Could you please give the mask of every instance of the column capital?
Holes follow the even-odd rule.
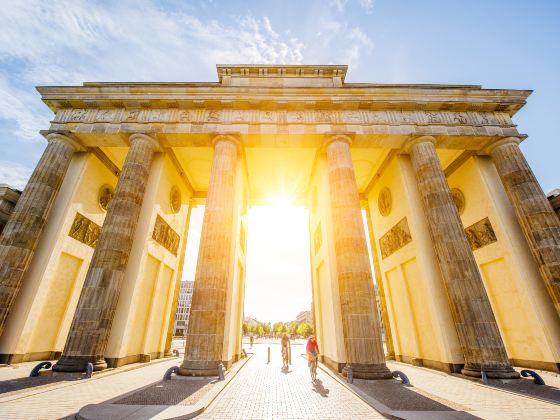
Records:
[[[234,134],[217,134],[213,137],[212,142],[212,144],[215,148],[217,144],[218,143],[223,141],[233,143],[236,147],[239,154],[240,150],[241,152],[242,144],[239,138]]]
[[[330,144],[336,141],[340,141],[349,144],[347,145],[351,145],[353,140],[354,133],[330,133],[325,135],[325,138],[323,142],[323,149],[324,147],[325,151],[329,144]]]
[[[521,141],[521,138],[517,137],[507,137],[499,140],[495,141],[487,146],[481,150],[481,154],[486,155],[491,155],[495,149],[503,145],[510,144],[514,144],[519,145]]]
[[[436,139],[432,136],[424,135],[426,136],[421,136],[409,139],[403,144],[402,149],[404,153],[409,154],[413,146],[417,144],[424,143],[430,143],[434,144],[435,147],[436,143]]]
[[[141,140],[147,141],[149,142],[154,146],[154,150],[158,152],[162,152],[163,150],[162,146],[161,145],[157,139],[153,138],[153,137],[143,133],[135,133],[130,135],[129,140],[129,141],[131,145],[134,141]]]
[[[61,133],[51,133],[46,136],[47,139],[49,143],[51,142],[60,141],[65,143],[71,146],[74,150],[74,152],[82,152],[86,150],[79,142],[79,141],[74,138],[68,136]]]

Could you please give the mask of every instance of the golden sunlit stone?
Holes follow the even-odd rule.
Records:
[[[0,355],[4,362],[60,358],[55,370],[80,371],[89,361],[98,369],[161,357],[170,351],[170,326],[182,271],[190,208],[206,203],[185,357],[180,374],[213,375],[221,362],[228,367],[240,357],[246,256],[247,209],[256,204],[305,205],[309,210],[310,254],[314,319],[322,360],[333,368],[364,378],[390,378],[384,357],[438,369],[480,376],[480,369],[495,377],[515,377],[509,363],[557,371],[560,364],[560,309],[559,305],[560,225],[517,145],[523,138],[510,118],[524,105],[530,91],[485,89],[463,85],[394,85],[345,83],[347,66],[257,65],[218,65],[218,83],[86,83],[82,86],[38,87],[44,101],[56,115],[45,134],[49,143],[0,238]],[[102,226],[95,248],[69,233],[78,213],[92,226]],[[379,299],[375,295],[361,210],[366,214]]]

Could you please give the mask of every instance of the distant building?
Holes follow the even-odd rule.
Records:
[[[552,207],[559,218],[560,218],[560,189],[557,188],[547,194],[547,197],[552,206]]]
[[[309,310],[305,311],[303,311],[299,313],[296,317],[296,322],[300,324],[302,323],[306,323],[312,325],[313,325],[313,319],[312,312]]]
[[[245,316],[243,322],[249,325],[253,326],[258,324],[258,321],[256,319],[249,317]]]
[[[175,319],[174,328],[174,336],[182,336],[186,335],[190,312],[194,283],[194,281],[184,281],[181,282],[179,298]]]
[[[18,190],[11,187],[6,184],[0,184],[0,234],[1,234],[22,192]]]

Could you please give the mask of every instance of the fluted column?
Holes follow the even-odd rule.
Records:
[[[435,148],[435,138],[425,136],[414,140],[407,145],[411,158],[423,204],[433,245],[448,295],[449,303],[466,365],[461,373],[467,375],[480,377],[483,369],[491,378],[514,378],[520,376],[511,367],[477,264],[466,235]]]
[[[141,134],[133,134],[130,138],[130,147],[116,186],[86,277],[63,353],[61,358],[52,369],[56,371],[79,372],[85,370],[89,362],[93,363],[95,370],[101,370],[107,367],[104,356],[131,248],[139,217],[151,165],[155,151],[159,150],[158,143],[151,137]]]
[[[216,375],[218,366],[222,361],[223,353],[227,288],[229,280],[233,233],[235,186],[238,156],[238,143],[233,137],[221,135],[214,140],[214,156],[204,216],[188,328],[184,360],[180,368],[179,374],[201,376]]]
[[[24,276],[28,268],[52,206],[56,198],[74,153],[82,149],[75,140],[63,135],[54,133],[47,136],[48,144],[43,154],[16,205],[0,239],[0,335],[2,334],[9,311],[21,287]]]
[[[541,275],[558,314],[560,315],[560,221],[552,208],[519,147],[520,138],[508,137],[493,144],[486,150],[492,158],[507,194],[515,210],[516,215],[534,258],[538,265]]]
[[[350,152],[351,139],[343,135],[334,135],[327,140],[326,149],[336,260],[337,274],[347,366],[352,368],[353,376],[357,378],[374,379],[391,378],[391,373],[385,363],[379,316],[376,302],[372,276],[360,206],[358,190]]]

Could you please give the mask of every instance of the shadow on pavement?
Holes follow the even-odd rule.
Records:
[[[322,397],[327,398],[330,391],[329,389],[324,388],[322,381],[320,379],[316,379],[314,383],[313,384],[313,391],[316,392],[322,396]]]
[[[502,383],[498,381],[492,381],[487,385],[494,388],[514,393],[521,396],[539,398],[560,405],[560,391],[557,387],[546,385],[535,385],[532,379],[519,379],[508,383]]]
[[[27,377],[8,380],[0,381],[0,394],[8,393],[13,392],[40,387],[57,383],[62,382],[71,382],[81,380],[80,378],[73,378],[58,376],[44,375],[46,376],[31,377]]]
[[[401,384],[388,381],[355,381],[354,385],[371,397],[387,407],[391,410],[406,411],[465,411],[469,409],[450,401],[446,401],[426,393],[416,388],[412,388],[406,387]]]

